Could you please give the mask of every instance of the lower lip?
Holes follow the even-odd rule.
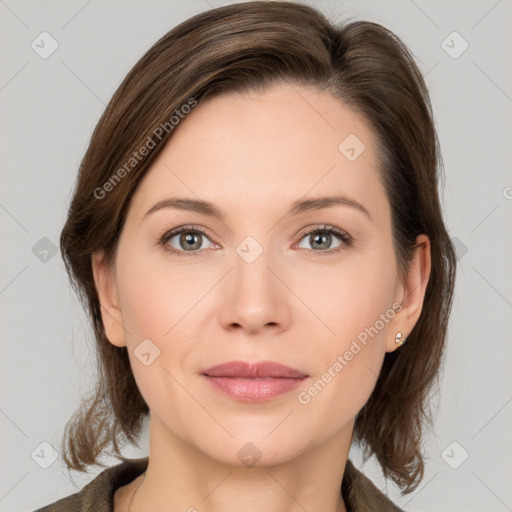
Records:
[[[263,378],[259,379],[251,378],[246,379],[230,377],[214,377],[204,376],[213,387],[218,390],[239,401],[248,402],[262,402],[270,400],[277,396],[290,391],[300,386],[307,377],[299,378]]]

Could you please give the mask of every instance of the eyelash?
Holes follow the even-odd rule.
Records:
[[[351,236],[337,228],[329,225],[324,225],[321,227],[316,227],[308,231],[302,232],[300,234],[299,242],[304,238],[318,232],[323,233],[333,234],[341,240],[343,244],[336,248],[332,249],[317,251],[310,249],[303,249],[313,253],[314,257],[331,255],[339,252],[352,244],[353,240]],[[187,251],[177,250],[167,245],[167,243],[171,238],[184,232],[197,232],[209,239],[209,235],[202,229],[193,225],[184,226],[166,232],[159,238],[157,243],[162,246],[168,251],[181,257],[192,257],[200,255],[203,250]]]

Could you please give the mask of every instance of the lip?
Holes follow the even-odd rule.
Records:
[[[309,376],[299,371],[272,361],[266,361],[259,363],[250,363],[242,361],[231,361],[210,368],[202,372],[203,377],[217,390],[236,400],[246,402],[263,402],[290,391],[301,385]]]
[[[203,371],[202,374],[213,377],[227,377],[250,378],[303,378],[308,376],[308,375],[289,367],[273,361],[265,361],[258,363],[250,363],[242,361],[230,361],[215,366]]]

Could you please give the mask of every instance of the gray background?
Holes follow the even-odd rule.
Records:
[[[30,511],[78,490],[101,470],[97,467],[88,474],[68,473],[60,458],[44,469],[52,460],[48,443],[58,449],[64,425],[92,380],[93,356],[90,333],[85,316],[68,283],[57,247],[78,166],[97,120],[123,77],[150,45],[179,22],[201,11],[228,3],[214,0],[125,2],[117,1],[0,1],[1,75],[0,79],[1,161],[0,219],[2,240],[0,290],[2,341],[0,404],[1,453],[0,511]],[[385,483],[374,460],[365,465],[363,470],[401,506],[410,511],[512,511],[512,440],[511,331],[512,323],[511,216],[512,202],[511,145],[512,125],[512,74],[510,64],[512,5],[511,0],[453,1],[399,0],[383,2],[373,1],[309,2],[336,19],[351,17],[378,22],[391,29],[409,46],[426,78],[433,102],[446,173],[443,195],[448,229],[456,244],[459,258],[458,277],[436,423],[424,442],[428,458],[425,478],[416,492],[401,498],[394,485]],[[32,41],[50,50],[50,40],[38,36],[45,30],[58,42],[58,49],[45,60],[31,48]],[[136,457],[147,455],[147,431],[140,451],[127,446],[124,455]],[[351,458],[359,462],[359,453],[354,449]],[[117,463],[116,459],[103,458],[108,465]],[[459,55],[466,40],[470,47]]]

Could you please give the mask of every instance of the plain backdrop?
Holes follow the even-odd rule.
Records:
[[[2,0],[0,6],[1,71],[0,76],[1,182],[0,195],[1,251],[0,301],[1,307],[1,379],[0,412],[1,442],[0,511],[13,512],[33,510],[75,492],[98,474],[100,468],[91,469],[90,474],[68,473],[59,457],[51,463],[52,447],[59,449],[63,427],[83,394],[89,391],[95,365],[88,322],[70,287],[57,246],[78,167],[94,127],[112,94],[131,67],[156,40],[190,15],[229,3],[215,0],[160,1]],[[374,459],[362,469],[402,507],[410,511],[474,511],[497,512],[512,510],[512,438],[511,333],[512,323],[512,157],[512,75],[510,63],[512,7],[510,0],[454,1],[398,0],[392,1],[348,1],[310,2],[335,20],[362,19],[380,23],[395,32],[412,51],[429,87],[444,160],[445,180],[441,190],[447,227],[458,249],[458,276],[435,428],[425,438],[427,461],[425,478],[415,493],[401,497],[395,485],[385,483]],[[125,455],[136,457],[147,455],[147,434],[139,449],[126,446]],[[360,454],[354,449],[351,458],[358,464]],[[107,466],[117,463],[116,459],[103,458]]]

